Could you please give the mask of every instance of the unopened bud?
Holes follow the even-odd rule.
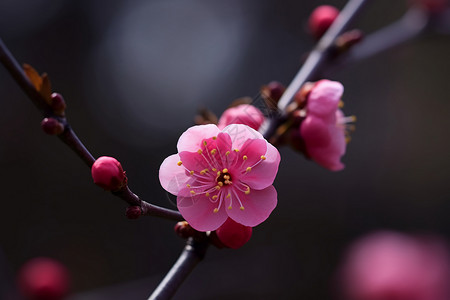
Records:
[[[18,277],[18,284],[20,291],[26,299],[33,300],[60,300],[64,299],[68,292],[69,288],[69,281],[70,281],[68,272],[64,265],[50,258],[38,257],[40,258],[35,258],[29,261],[20,269]]]
[[[44,132],[50,135],[57,135],[61,134],[64,130],[64,127],[60,122],[53,118],[44,118],[41,123],[41,127]]]
[[[228,218],[223,225],[222,225],[216,230],[216,234],[218,238],[222,244],[229,248],[236,249],[240,248],[250,240],[252,233],[252,227],[245,226],[234,221],[230,218]]]
[[[184,239],[186,239],[190,237],[194,237],[196,235],[196,231],[185,221],[181,221],[177,223],[174,228],[175,233],[180,237]]]
[[[316,39],[320,39],[323,35],[328,29],[337,17],[339,14],[339,10],[333,6],[327,5],[323,5],[316,8],[311,14],[308,21],[309,29],[311,33]]]
[[[50,105],[54,113],[60,116],[64,116],[66,105],[65,101],[61,94],[57,93],[52,93],[51,96]]]
[[[142,215],[142,211],[141,207],[137,206],[131,206],[126,209],[126,215],[128,219],[137,219]]]
[[[119,190],[126,185],[127,181],[125,174],[121,165],[119,161],[112,157],[103,156],[97,159],[94,163],[91,169],[91,172],[94,183],[106,190],[115,191]]]

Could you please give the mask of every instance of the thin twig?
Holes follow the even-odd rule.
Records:
[[[186,246],[178,259],[169,272],[147,300],[162,300],[171,299],[183,282],[199,262],[204,258],[209,243],[205,236],[205,241],[196,241],[192,238],[188,239]]]
[[[268,125],[264,126],[264,130],[262,133],[266,139],[269,139],[273,134],[280,123],[286,116],[286,107],[292,102],[295,95],[304,83],[314,78],[322,71],[329,61],[329,58],[333,56],[335,49],[335,41],[349,26],[362,7],[369,0],[350,0],[333,23],[329,29],[324,35],[309,56],[292,81],[286,89],[278,103],[278,108],[281,114],[278,118],[270,120]]]
[[[71,127],[66,118],[54,114],[50,106],[36,89],[29,79],[26,75],[22,67],[8,49],[0,38],[0,60],[11,75],[33,103],[42,113],[44,117],[51,117],[56,119],[64,126],[64,130],[58,137],[83,160],[89,168],[94,164],[95,158],[77,136]],[[128,187],[118,192],[112,193],[117,196],[129,204],[132,205],[140,206],[144,215],[161,217],[172,220],[179,221],[183,220],[181,214],[177,211],[172,210],[156,206],[141,200],[138,196],[133,193]]]
[[[403,44],[419,36],[426,30],[430,20],[429,15],[424,11],[415,7],[409,9],[401,19],[365,37],[363,43],[360,43],[352,47],[342,58],[340,62],[335,65],[338,67],[359,61],[370,57]]]

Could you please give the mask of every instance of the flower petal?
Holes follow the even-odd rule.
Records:
[[[240,150],[244,144],[248,139],[263,139],[263,136],[257,131],[250,127],[246,125],[240,124],[233,124],[226,126],[221,132],[228,133],[230,137],[232,142],[232,146],[233,150],[236,149]]]
[[[217,206],[217,202],[212,202],[209,198],[204,195],[197,195],[193,196],[186,196],[188,197],[178,196],[177,199],[177,206],[180,212],[187,222],[195,229],[202,232],[215,230],[221,226],[225,222],[228,217],[224,206],[221,207],[218,212],[215,213],[214,210]]]
[[[229,108],[223,113],[218,122],[218,128],[222,129],[231,124],[243,124],[247,125],[256,130],[258,130],[261,125],[265,120],[263,113],[259,109],[252,105],[246,104],[242,104],[237,106]]]
[[[305,142],[307,149],[313,147],[326,147],[330,144],[331,138],[329,130],[329,125],[322,119],[315,116],[308,116],[302,123],[300,126],[300,133],[302,137]]]
[[[248,185],[253,189],[261,190],[273,184],[273,182],[277,174],[279,165],[281,158],[279,153],[277,149],[270,143],[266,142],[267,148],[265,155],[266,159],[261,161],[257,166],[253,167],[251,171],[246,173],[242,176],[240,178],[241,181]]]
[[[338,107],[339,102],[344,90],[343,86],[340,82],[325,80],[321,80],[314,86],[310,93],[308,97],[307,108],[308,114],[313,114],[320,117],[324,118],[328,118],[334,116],[335,112]]]
[[[220,131],[216,125],[212,124],[208,124],[206,125],[199,125],[191,127],[182,134],[179,139],[177,145],[178,152],[187,151],[194,152],[201,148],[201,143],[203,139],[207,139],[217,135]]]
[[[341,157],[345,154],[346,146],[345,134],[343,129],[339,126],[334,125],[330,125],[328,129],[330,136],[330,141],[328,146],[322,147],[308,147],[307,143],[307,149],[308,153],[313,160],[323,167],[333,171],[338,171],[344,169],[344,164],[340,161]]]
[[[180,160],[179,154],[173,154],[165,159],[161,165],[159,171],[159,176],[160,182],[163,188],[170,193],[177,195],[180,190],[184,187],[186,183],[189,178],[186,174],[185,168],[183,166],[179,166],[178,163]]]
[[[253,227],[258,225],[267,219],[277,204],[277,194],[276,190],[272,185],[262,190],[251,190],[250,194],[247,195],[244,193],[235,189],[231,197],[233,205],[233,209],[226,209],[226,212],[231,219],[243,225]],[[243,210],[239,208],[237,196],[241,202],[244,208]]]

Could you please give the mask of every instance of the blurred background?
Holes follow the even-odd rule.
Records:
[[[164,158],[176,152],[176,143],[180,134],[193,124],[193,118],[199,108],[207,107],[219,115],[236,97],[256,95],[261,86],[273,80],[288,84],[301,65],[302,59],[315,43],[306,30],[307,18],[318,1],[269,0],[193,1],[121,0],[108,2],[96,0],[2,0],[0,4],[0,36],[18,60],[50,75],[54,91],[62,93],[68,105],[67,116],[72,126],[94,156],[115,156],[127,171],[130,188],[144,200],[174,209],[173,201],[159,185],[158,168]],[[344,159],[347,168],[337,173],[329,172],[290,149],[281,148],[282,160],[276,182],[279,204],[268,220],[255,229],[251,241],[239,250],[219,250],[211,247],[205,259],[181,287],[174,299],[331,299],[334,276],[347,246],[356,239],[375,230],[388,229],[403,232],[428,232],[450,238],[450,158],[449,119],[450,105],[450,37],[431,33],[423,38],[334,72],[329,78],[344,83],[344,113],[359,117]],[[40,128],[41,116],[3,67],[0,71],[0,177],[2,184],[0,230],[0,291],[5,296],[14,285],[16,271],[28,260],[37,256],[53,257],[66,265],[72,276],[72,299],[146,299],[178,257],[185,243],[173,233],[174,222],[154,218],[126,219],[124,202],[93,185],[89,169],[59,139],[44,134]],[[354,25],[369,33],[399,18],[407,8],[407,1],[372,1]],[[336,0],[327,2],[341,9],[346,2]]]

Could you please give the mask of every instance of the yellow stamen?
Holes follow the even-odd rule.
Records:
[[[266,158],[263,154],[261,157],[262,160],[266,160]]]
[[[211,196],[210,195],[209,192],[206,192],[205,195],[207,197]]]
[[[190,175],[193,175],[194,173],[193,169],[191,172],[190,170]]]
[[[245,154],[242,158],[243,160],[247,160],[248,158]]]
[[[191,187],[190,184],[185,185],[189,188]]]
[[[202,154],[203,151],[200,149],[196,152],[199,154]]]
[[[195,195],[197,193],[193,190],[192,190],[189,192],[193,195]]]
[[[215,155],[217,151],[218,150],[214,149],[209,152],[213,155]]]
[[[223,182],[219,181],[218,184],[221,188],[223,186]]]
[[[240,208],[240,210],[244,211],[242,210],[246,209],[242,206]]]
[[[230,211],[232,208],[231,204],[228,208]]]
[[[207,142],[205,141],[203,141],[204,146],[207,146]]]
[[[338,103],[338,107],[341,108],[345,107],[344,106],[344,103],[341,99]]]
[[[217,200],[218,198],[217,194],[216,196],[215,194],[212,198],[213,200]]]
[[[250,194],[250,188],[247,188],[247,190],[245,192],[246,195]]]
[[[214,187],[217,189],[215,190],[220,190],[221,187],[218,185]]]
[[[222,172],[224,173],[228,173],[228,169],[224,168]]]
[[[249,172],[253,169],[251,167],[247,167],[246,172]]]
[[[215,172],[218,170],[215,168],[213,168],[212,171]]]
[[[214,208],[213,212],[216,213],[218,212],[218,208]]]
[[[230,178],[230,176],[228,175],[224,175],[224,177],[223,175],[224,179],[229,180]]]
[[[225,154],[227,157],[230,153],[230,151],[227,151]]]
[[[234,149],[235,152],[239,152],[239,149]]]
[[[212,139],[215,140],[218,138],[215,136],[213,136]]]
[[[183,165],[182,164],[182,161],[180,161],[176,164],[179,166]]]
[[[228,194],[226,197],[227,199],[231,197],[231,194]]]

